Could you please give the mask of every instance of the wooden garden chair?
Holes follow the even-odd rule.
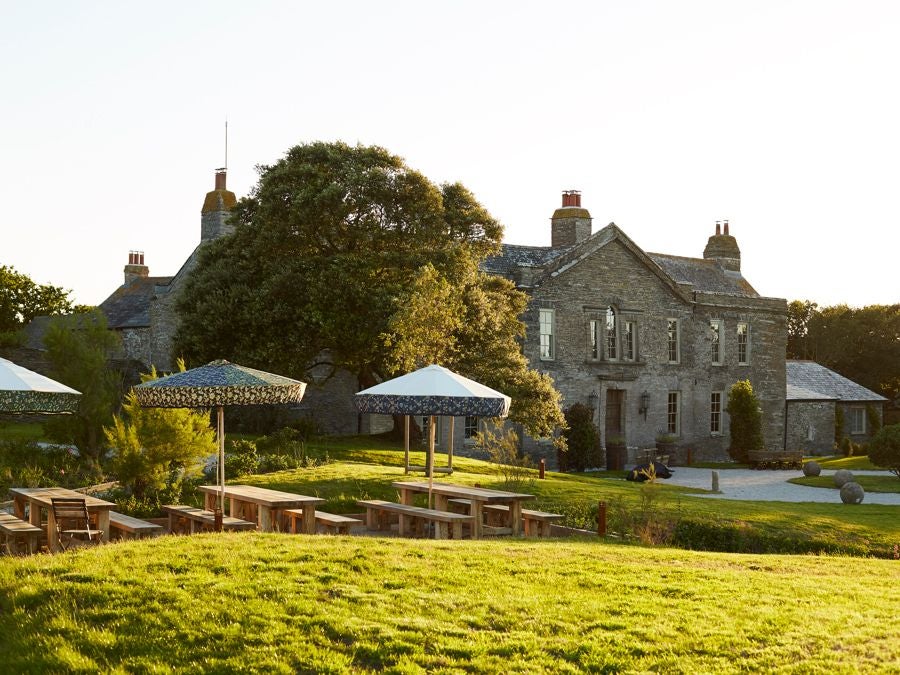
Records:
[[[52,508],[55,520],[57,540],[62,549],[66,550],[73,544],[81,543],[97,545],[101,542],[103,533],[98,529],[92,527],[89,513],[84,499],[76,498],[51,498]]]

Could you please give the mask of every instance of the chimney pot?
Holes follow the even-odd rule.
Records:
[[[724,220],[724,233],[725,235],[729,235],[729,225],[728,220]]]
[[[218,169],[215,174],[215,190],[226,190],[226,173],[225,169]]]
[[[141,252],[139,254],[139,260],[138,264],[140,265],[144,265],[144,254],[145,253]]]
[[[716,221],[716,224],[715,233],[717,236],[721,234],[721,226],[720,221]]]

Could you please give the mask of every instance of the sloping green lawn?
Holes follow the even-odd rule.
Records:
[[[854,481],[860,484],[866,492],[893,493],[900,493],[900,478],[892,474],[887,475],[858,475],[854,476]],[[833,476],[802,477],[791,479],[788,482],[807,486],[831,489],[837,492],[840,490],[835,485]]]
[[[439,542],[424,540],[261,534],[226,534],[163,538],[107,546],[71,554],[0,560],[0,650],[6,672],[369,672],[522,673],[559,672],[770,672],[825,673],[896,672],[900,667],[900,594],[895,561],[823,557],[716,554],[615,545],[600,541],[518,540]]]

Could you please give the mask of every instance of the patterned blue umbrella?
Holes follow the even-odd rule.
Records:
[[[358,411],[362,413],[441,416],[507,417],[511,403],[510,397],[470,379],[437,365],[431,365],[356,393],[355,400]],[[434,452],[434,421],[432,418],[429,428],[429,491],[428,502],[431,507],[431,486],[433,482]]]
[[[146,407],[191,408],[217,408],[217,435],[219,443],[219,454],[218,467],[220,491],[220,509],[224,509],[224,443],[225,439],[223,406],[231,405],[283,404],[300,402],[305,391],[306,383],[300,381],[235,364],[222,360],[217,360],[206,365],[153,380],[137,385],[134,389],[138,402]]]

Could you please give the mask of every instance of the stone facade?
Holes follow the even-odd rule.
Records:
[[[798,400],[787,402],[787,428],[785,446],[787,450],[801,450],[806,455],[828,456],[833,453],[835,425],[835,400]]]

